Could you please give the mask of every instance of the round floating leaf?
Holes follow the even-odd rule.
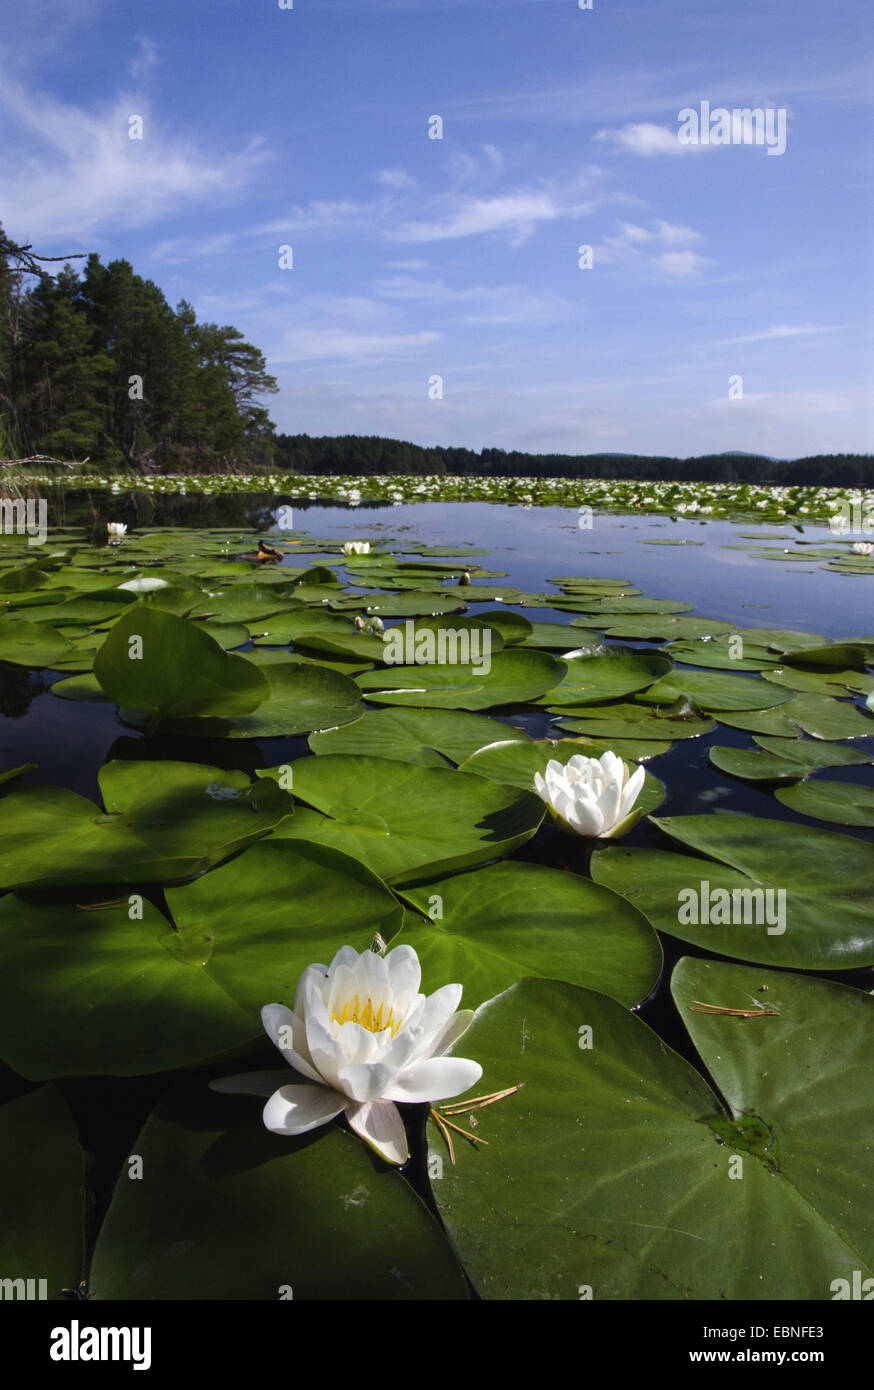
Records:
[[[864,1148],[856,1146],[850,1171],[857,1184],[849,1217],[832,1221],[839,1199],[821,1194],[831,1178],[830,1164],[824,1164],[816,1188],[798,1192],[794,1167],[775,1173],[773,1159],[753,1152],[743,1121],[735,1129],[710,1086],[640,1021],[605,995],[548,980],[524,980],[481,1009],[464,1041],[465,1051],[484,1065],[478,1095],[522,1084],[525,1089],[476,1113],[478,1136],[488,1141],[488,1148],[456,1143],[456,1166],[446,1163],[432,1190],[448,1233],[477,1292],[486,1299],[707,1300],[829,1299],[832,1280],[868,1264],[867,1239],[857,1246],[853,1221],[866,1195],[860,1173]],[[806,1168],[829,1150],[832,1121],[822,1114],[809,1135],[802,1124],[797,1142]],[[767,1072],[769,1078],[796,1074],[785,1042]],[[730,1181],[739,1150],[744,1158],[743,1181]],[[433,1121],[428,1136],[433,1152],[444,1147]],[[821,1075],[819,1060],[807,1063],[806,1076]],[[833,1153],[844,1154],[850,1141],[842,1135]],[[743,1106],[764,1114],[764,1098]],[[746,1029],[767,1027],[766,1018],[745,1024]],[[843,1132],[856,1141],[852,1121]],[[463,1128],[469,1116],[457,1111]]]
[[[268,840],[256,845],[241,856],[186,885],[167,890],[167,901],[186,955],[202,963],[210,977],[257,1022],[263,1005],[276,1002],[293,1006],[297,983],[305,968],[318,961],[327,964],[344,944],[366,951],[377,932],[388,942],[401,928],[403,910],[382,880],[358,860],[327,846],[300,840]]]
[[[607,636],[640,640],[690,640],[735,631],[734,624],[727,621],[708,618],[669,614],[662,616],[642,614],[638,617],[630,616],[619,621],[609,622],[611,616],[614,620],[616,615],[603,614],[609,623],[606,627]],[[597,625],[604,626],[603,618],[597,617]],[[586,620],[584,625],[593,626],[593,620]],[[572,625],[577,625],[577,620],[572,620]]]
[[[0,1108],[0,1265],[4,1280],[22,1281],[21,1292],[4,1293],[4,1297],[61,1299],[62,1289],[75,1289],[84,1275],[82,1241],[83,1219],[84,1161],[75,1126],[65,1102],[56,1088],[46,1086]],[[33,1281],[32,1292],[28,1292],[28,1279]]]
[[[51,693],[65,699],[78,701],[111,703],[108,696],[103,690],[92,673],[88,673],[76,675],[54,682],[51,688]]]
[[[308,813],[298,804],[294,819],[280,829],[282,837],[301,837],[334,846],[362,861],[389,883],[407,885],[436,874],[452,872],[510,854],[533,835],[543,818],[544,806],[538,797],[500,786],[484,778],[447,769],[407,765],[386,759],[354,755],[328,756],[303,758],[292,764],[294,798],[315,809]],[[277,776],[277,769],[260,775]]]
[[[567,651],[564,658],[567,669],[562,679],[539,699],[538,703],[553,706],[572,706],[576,704],[597,703],[643,690],[657,682],[669,672],[672,664],[668,657],[619,646],[605,646],[577,656]]]
[[[37,669],[51,667],[62,658],[72,656],[74,650],[66,639],[49,626],[37,622],[13,621],[6,620],[0,629],[0,662]]]
[[[152,1115],[134,1145],[149,1179],[139,1183],[120,1177],[94,1253],[90,1285],[98,1299],[249,1300],[452,1300],[466,1297],[463,1276],[439,1227],[403,1176],[374,1158],[361,1140],[333,1125],[291,1140],[264,1130],[260,1102],[210,1095],[202,1086],[171,1097]]]
[[[338,612],[349,610],[359,610],[384,618],[426,616],[462,612],[466,600],[453,596],[443,597],[443,589],[432,591],[414,591],[384,594],[367,594],[356,596],[346,596],[332,600],[330,607]],[[465,593],[471,592],[466,588]]]
[[[791,700],[791,694],[779,691],[752,676],[730,675],[705,671],[674,671],[641,694],[639,698],[643,703],[666,704],[685,697],[692,700],[703,710],[716,713],[726,710],[745,710],[770,708]]]
[[[648,741],[680,740],[699,737],[712,732],[716,725],[714,719],[698,717],[671,718],[643,705],[620,704],[614,707],[581,707],[570,712],[580,717],[557,719],[557,727],[568,731],[603,740],[618,738]]]
[[[167,922],[149,901],[140,900],[140,909],[127,898],[112,906],[28,901],[9,894],[0,900],[0,966],[7,996],[0,1017],[0,1057],[27,1079],[104,1074],[131,1076],[200,1063],[258,1038],[259,1024],[210,979],[196,961],[186,961],[173,954],[178,944]]]
[[[812,741],[771,739],[757,739],[760,750],[716,746],[710,749],[709,756],[713,765],[730,775],[750,780],[769,780],[794,779],[805,776],[816,769],[833,766],[861,765],[874,761],[874,753],[864,753],[838,745],[822,745]]]
[[[106,811],[105,815],[91,801],[63,788],[19,783],[0,789],[0,885],[4,888],[50,887],[65,884],[177,881],[201,872],[262,836],[293,812],[293,801],[280,786],[252,784],[247,774],[189,763],[118,761],[106,764],[98,774]]]
[[[423,766],[446,767],[448,761],[460,763],[477,749],[501,739],[511,739],[521,743],[529,742],[527,734],[497,720],[453,710],[392,709],[366,711],[362,718],[344,727],[310,735],[310,750],[316,754],[359,753]]]
[[[848,825],[874,827],[874,788],[824,780],[802,781],[791,787],[779,789],[774,793],[778,801],[798,813],[825,821]]]
[[[164,732],[173,737],[254,739],[292,736],[347,723],[360,717],[364,709],[359,690],[347,675],[320,664],[310,664],[283,653],[276,653],[282,659],[263,667],[270,695],[253,714],[225,719],[170,720],[162,726]],[[122,715],[131,723],[137,723],[136,716],[125,710]]]
[[[563,676],[566,666],[543,652],[517,648],[502,651],[491,658],[488,671],[471,665],[423,665],[395,667],[367,673],[357,678],[357,683],[368,699],[377,703],[433,708],[479,710],[532,700],[554,686]]]
[[[645,918],[622,899],[579,875],[525,863],[504,863],[405,890],[403,896],[421,911],[422,921],[409,913],[400,940],[415,948],[430,988],[463,980],[465,1007],[475,1007],[527,975],[555,978],[597,989],[632,1008],[648,995],[658,980],[663,960],[658,940]]]
[[[822,970],[844,970],[874,964],[874,923],[870,909],[874,883],[874,846],[850,836],[768,819],[734,815],[704,815],[653,819],[653,823],[682,845],[710,859],[678,853],[614,846],[593,855],[592,878],[626,897],[645,914],[655,928],[719,954],[786,967]]]
[[[678,963],[671,981],[672,993],[696,1047],[732,1112],[734,1123],[725,1138],[744,1149],[743,1132],[751,1118],[763,1127],[764,1152],[744,1161],[744,1182],[750,1167],[771,1166],[771,1186],[786,1198],[787,1237],[791,1230],[793,1205],[800,1223],[810,1229],[809,1247],[799,1252],[798,1297],[826,1299],[835,1294],[834,1278],[852,1278],[852,1270],[824,1267],[825,1243],[837,1236],[847,1249],[841,1266],[874,1263],[874,1223],[869,1156],[874,1145],[874,1083],[870,1064],[874,1002],[870,995],[844,985],[805,977],[686,957]],[[694,1000],[745,1011],[761,1006],[775,1012],[763,1018],[743,1019],[694,1009]],[[747,1224],[751,1241],[758,1236],[756,1217]],[[801,1293],[802,1280],[810,1292]]]
[[[677,662],[698,667],[736,671],[760,671],[769,670],[778,664],[778,655],[763,645],[759,645],[743,639],[741,648],[729,644],[736,640],[734,634],[722,633],[711,638],[670,642],[662,648],[663,652]],[[732,651],[739,654],[733,657]]]
[[[125,613],[112,630],[94,660],[94,674],[103,689],[118,706],[145,711],[158,718],[171,717],[241,715],[249,713],[268,697],[271,689],[264,674],[241,656],[226,653],[217,641],[193,623],[158,610],[139,605]]]

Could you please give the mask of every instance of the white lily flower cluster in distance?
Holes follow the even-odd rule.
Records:
[[[432,1103],[464,1093],[480,1079],[483,1070],[477,1062],[445,1055],[471,1025],[473,1010],[458,1011],[463,986],[447,984],[428,997],[420,993],[421,969],[415,950],[402,944],[383,957],[370,950],[360,954],[347,945],[338,951],[329,967],[314,963],[302,973],[292,1009],[274,1003],[261,1010],[265,1030],[291,1068],[306,1082],[285,1084],[287,1070],[243,1074],[211,1082],[213,1090],[269,1097],[263,1111],[264,1126],[276,1133],[294,1137],[319,1127],[343,1113],[351,1127],[386,1161],[400,1166],[409,1158],[405,1129],[396,1103]]]
[[[564,765],[556,760],[550,760],[543,775],[535,774],[534,791],[545,801],[554,817],[562,826],[583,837],[608,838],[623,833],[640,817],[641,811],[631,820],[634,804],[645,781],[645,769],[641,766],[631,775],[627,765],[613,752],[607,751],[598,759],[576,754]]]

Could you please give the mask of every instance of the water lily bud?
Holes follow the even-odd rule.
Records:
[[[645,780],[645,769],[640,767],[631,775],[628,766],[616,755],[608,750],[598,759],[575,754],[565,766],[553,759],[547,764],[545,775],[535,774],[534,790],[547,804],[552,815],[562,827],[580,836],[596,838],[612,838],[627,831],[643,815],[640,811],[632,816],[633,808]]]

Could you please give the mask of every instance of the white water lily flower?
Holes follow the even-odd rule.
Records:
[[[167,581],[158,577],[153,577],[145,576],[125,582],[117,586],[117,588],[137,593],[145,593],[160,589],[169,586]]]
[[[565,766],[556,760],[550,760],[543,775],[535,774],[534,791],[546,802],[555,818],[578,835],[589,837],[612,837],[632,827],[626,823],[645,780],[645,770],[640,766],[631,776],[627,765],[613,752],[607,751],[598,759],[575,754]]]
[[[125,523],[113,522],[107,522],[107,532],[111,539],[123,539],[127,532],[127,526]]]
[[[445,1055],[469,1027],[474,1011],[458,1011],[463,986],[447,984],[428,997],[418,992],[422,973],[415,950],[402,944],[383,957],[369,950],[359,954],[348,945],[339,950],[328,968],[318,963],[305,969],[298,985],[293,1009],[274,1003],[261,1010],[264,1028],[287,1062],[308,1084],[284,1084],[288,1071],[250,1073],[209,1083],[216,1090],[269,1097],[262,1113],[265,1126],[273,1132],[294,1137],[319,1127],[344,1113],[352,1129],[389,1163],[403,1164],[409,1156],[405,1131],[396,1103],[431,1103],[464,1093],[480,1079],[483,1068],[474,1061]]]
[[[853,553],[865,556],[871,555],[874,550],[874,544],[867,542],[857,542],[853,544],[852,549]]]
[[[343,544],[342,550],[345,555],[362,555],[370,553],[371,547],[370,542],[354,542],[350,541]]]

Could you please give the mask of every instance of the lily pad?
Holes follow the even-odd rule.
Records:
[[[401,939],[415,949],[430,987],[464,981],[464,999],[468,1008],[489,999],[525,975],[565,980],[599,990],[632,1008],[648,995],[658,980],[663,959],[657,937],[643,917],[622,899],[578,875],[532,864],[504,863],[404,890],[403,896],[419,910],[421,920],[409,913]]]
[[[702,710],[717,714],[726,710],[755,710],[769,708],[785,703],[793,698],[789,692],[778,692],[753,676],[732,675],[705,671],[685,671],[675,670],[639,695],[640,702],[655,704],[669,704],[684,697],[693,700]]]
[[[671,671],[670,658],[617,645],[600,647],[579,656],[569,651],[565,656],[566,673],[557,684],[540,698],[538,703],[553,706],[568,706],[597,703],[616,698],[650,687]]]
[[[626,897],[645,914],[655,928],[717,953],[785,967],[818,970],[845,970],[874,964],[874,923],[869,907],[874,886],[874,847],[854,837],[779,821],[733,814],[654,818],[652,823],[702,858],[680,853],[614,846],[593,855],[592,878]]]
[[[454,710],[426,710],[393,708],[366,712],[362,718],[340,728],[310,735],[310,750],[316,754],[358,753],[424,766],[447,767],[447,762],[462,763],[473,751],[499,739],[508,739],[524,744],[530,742],[527,734],[497,720]]]
[[[779,1020],[719,1021],[734,1027],[746,1081],[735,1120],[701,1076],[622,1006],[602,994],[547,980],[524,980],[479,1010],[464,1048],[483,1065],[482,1094],[523,1084],[524,1090],[477,1113],[478,1134],[489,1147],[457,1146],[455,1167],[447,1164],[432,1190],[445,1227],[479,1295],[487,1299],[653,1300],[828,1299],[834,1279],[872,1265],[864,1140],[858,1143],[854,1120],[871,1086],[870,1069],[865,1070],[858,1016],[872,1002],[856,990],[842,1011],[806,1011],[791,1033],[807,1043],[798,1055],[781,1034],[749,1034]],[[750,1124],[751,1111],[781,1133],[772,1097],[791,1096],[795,1086],[810,1087],[815,1100],[772,1159]],[[834,1043],[834,1076],[850,1063],[833,1110],[829,1081],[822,1083],[822,1048]],[[730,1071],[714,1057],[715,1082],[735,1097]],[[428,1140],[435,1153],[444,1144],[432,1120]],[[730,1181],[738,1152],[743,1158],[743,1181]],[[829,1190],[834,1166],[842,1173],[837,1192]],[[694,961],[717,972],[729,967]],[[821,1033],[819,1018],[833,1019]],[[834,989],[815,981],[809,989]]]
[[[252,739],[294,736],[347,723],[360,717],[364,708],[360,694],[354,682],[346,675],[321,664],[312,664],[279,652],[281,660],[262,666],[270,696],[251,714],[222,719],[176,719],[166,721],[162,727],[164,733],[173,737]],[[121,711],[126,721],[135,724],[142,722],[131,711]]]
[[[33,901],[7,895],[0,900],[0,965],[7,995],[0,1016],[0,1057],[28,1080],[84,1075],[138,1075],[206,1061],[257,1039],[260,1025],[208,977],[201,966],[174,957],[171,926],[148,900],[124,898],[112,906]]]
[[[30,783],[8,784],[0,790],[0,887],[6,888],[44,888],[65,884],[177,881],[202,872],[267,833],[294,810],[289,794],[278,786],[252,784],[247,774],[182,762],[114,761],[100,769],[99,780],[106,810],[104,814],[89,800],[63,788]]]
[[[874,827],[874,788],[847,783],[823,780],[799,781],[792,787],[779,789],[774,793],[777,800],[795,812],[824,821],[857,826]]]
[[[137,605],[117,622],[94,659],[94,674],[100,685],[118,706],[146,711],[152,719],[240,715],[249,714],[270,695],[270,687],[264,674],[241,656],[225,653],[220,644],[195,624],[156,609]]]
[[[4,1293],[4,1297],[61,1299],[63,1288],[75,1289],[84,1275],[82,1240],[84,1201],[84,1159],[70,1111],[57,1089],[47,1085],[5,1105],[0,1110],[0,1263],[4,1280],[22,1280],[21,1293]],[[33,1281],[32,1292],[28,1293],[28,1280]]]
[[[874,753],[865,753],[838,745],[805,740],[762,739],[754,740],[760,745],[759,749],[742,749],[716,746],[709,750],[710,761],[722,771],[747,780],[769,780],[794,779],[807,776],[810,772],[825,767],[859,765],[874,762]]]
[[[477,710],[525,702],[536,698],[555,686],[565,673],[565,664],[542,652],[517,647],[498,652],[490,661],[487,673],[482,662],[480,668],[458,664],[401,666],[367,673],[357,678],[357,684],[368,699],[377,703],[433,708]]]
[[[301,837],[335,847],[357,858],[391,884],[402,886],[504,857],[531,838],[541,822],[545,808],[539,798],[467,773],[400,763],[387,759],[355,755],[325,756],[302,758],[291,765],[296,810],[294,819],[278,829],[281,837]],[[280,776],[275,768],[259,776]],[[308,812],[298,803],[303,802],[314,809]]]
[[[98,1299],[249,1300],[453,1300],[467,1297],[463,1277],[444,1235],[418,1196],[399,1173],[373,1160],[363,1142],[333,1125],[292,1140],[265,1131],[258,1102],[208,1094],[200,1086],[165,1100],[135,1141],[148,1181],[131,1183],[123,1172],[99,1237],[92,1264],[91,1287]]]

